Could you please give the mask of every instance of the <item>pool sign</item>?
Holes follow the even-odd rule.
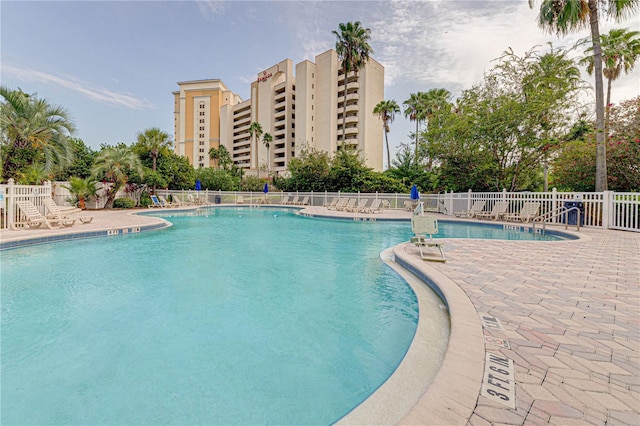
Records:
[[[514,373],[513,360],[504,357],[498,354],[487,352],[485,362],[485,368],[481,394],[486,397],[510,408],[515,409],[515,377]]]
[[[497,330],[504,331],[504,329],[499,319],[486,314],[481,315],[481,317],[483,324],[484,328],[490,330]]]

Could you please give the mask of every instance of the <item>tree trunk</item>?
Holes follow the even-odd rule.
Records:
[[[416,118],[416,123],[415,142],[415,163],[417,166],[418,162],[418,137],[419,121],[417,117]]]
[[[385,135],[386,147],[388,162],[388,168],[389,170],[391,166],[390,163],[390,153],[388,139],[388,132],[386,122],[384,125]]]
[[[606,103],[605,110],[604,131],[605,137],[605,141],[608,136],[609,119],[610,111],[611,100],[611,96],[612,78],[607,78],[608,82]]]
[[[600,192],[607,190],[607,177],[606,150],[604,128],[604,105],[602,63],[602,55],[600,39],[598,16],[598,0],[589,0],[591,37],[593,45],[596,104],[596,180],[595,191]]]

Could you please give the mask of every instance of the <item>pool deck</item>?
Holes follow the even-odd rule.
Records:
[[[432,384],[420,395],[399,395],[416,401],[412,409],[396,423],[405,424],[535,425],[547,423],[562,425],[607,424],[640,425],[640,233],[582,228],[578,239],[558,242],[457,239],[442,239],[447,263],[422,262],[417,248],[406,242],[393,248],[397,261],[418,275],[436,284],[446,299],[451,317],[451,333],[448,350],[442,365]],[[152,225],[163,222],[159,218],[112,210],[85,212],[95,218],[91,223],[62,229],[0,230],[0,242],[15,241],[54,235]],[[383,214],[361,215],[330,211],[322,207],[307,207],[304,211],[307,215],[352,218],[356,216],[379,219],[410,219],[410,212],[386,210]],[[381,424],[375,418],[351,417],[353,423]]]

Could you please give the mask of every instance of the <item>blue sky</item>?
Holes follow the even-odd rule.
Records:
[[[527,1],[406,1],[148,1],[0,1],[1,32],[0,49],[0,82],[6,86],[34,93],[68,109],[78,128],[77,136],[96,149],[103,143],[135,142],[137,132],[157,126],[173,135],[173,96],[178,81],[219,78],[244,99],[248,98],[250,83],[260,71],[287,58],[296,63],[335,47],[335,37],[331,32],[342,22],[359,20],[372,31],[373,57],[385,66],[385,99],[395,99],[400,105],[413,92],[444,86],[455,95],[481,81],[484,72],[491,68],[493,60],[510,46],[519,56],[534,46],[553,42],[554,47],[569,47],[578,39],[588,35],[588,31],[562,38],[543,33],[536,24],[537,11],[529,9]],[[616,81],[613,87],[614,102],[640,95],[640,72],[637,66],[633,73]],[[393,124],[389,136],[393,150],[407,138],[414,125],[400,115]],[[621,23],[605,22],[601,27],[602,33],[613,27],[640,29],[640,18],[637,14]]]

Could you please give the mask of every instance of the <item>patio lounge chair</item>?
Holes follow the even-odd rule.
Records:
[[[336,211],[341,209],[345,207],[348,202],[349,199],[347,198],[340,198],[334,206],[326,207],[330,210],[336,210]]]
[[[335,197],[334,197],[330,203],[325,203],[323,206],[329,209],[330,209],[333,207],[335,207],[340,199],[341,198]]]
[[[151,198],[152,204],[147,206],[150,208],[163,208],[165,207],[160,201],[156,195],[150,195],[150,200]]]
[[[350,198],[347,203],[347,204],[341,207],[342,208],[338,208],[335,210],[342,211],[350,211],[355,207],[357,202],[357,198]]]
[[[366,207],[366,206],[368,203],[368,199],[364,198],[358,202],[357,206],[356,206],[349,211],[354,212],[363,212]]]
[[[60,223],[58,220],[54,219],[49,220],[38,211],[31,201],[16,201],[16,204],[24,216],[26,220],[18,220],[12,224],[13,229],[18,229],[26,226],[30,228],[38,228],[44,224],[51,229],[55,229],[60,228]]]
[[[310,197],[307,196],[303,198],[302,201],[298,202],[298,205],[309,205],[309,203]]]
[[[170,202],[168,202],[164,196],[158,195],[157,197],[160,203],[163,207],[174,207],[174,203]]]
[[[289,205],[297,205],[299,202],[299,198],[300,197],[296,196],[287,203]]]
[[[289,196],[283,196],[281,200],[281,204],[283,205],[287,205],[289,200]]]
[[[489,219],[497,220],[506,213],[509,203],[504,201],[500,201],[495,203],[491,211],[489,212],[480,212],[475,214],[475,218],[482,219],[486,218]]]
[[[242,204],[244,203],[244,199],[242,195],[238,195],[236,199],[236,204]]]
[[[537,216],[540,208],[540,202],[525,202],[522,207],[519,213],[508,214],[504,216],[506,220],[518,220],[524,223],[528,222]]]
[[[484,207],[485,207],[486,201],[482,200],[478,200],[480,201],[475,201],[473,205],[470,210],[465,210],[458,212],[454,212],[455,217],[466,217],[471,218],[475,216],[477,214],[483,211]]]
[[[374,199],[369,207],[365,208],[364,212],[367,213],[382,213],[382,206],[381,208],[382,199]]]
[[[432,215],[416,214],[414,213],[411,218],[412,230],[415,236],[411,238],[411,242],[419,248],[421,259],[427,261],[447,262],[442,249],[442,244],[434,241],[433,236],[438,233],[438,223],[436,218]],[[423,247],[434,247],[438,249],[441,257],[427,256],[423,251]]]
[[[72,226],[76,220],[80,220],[82,224],[92,222],[90,221],[94,218],[85,216],[77,217],[70,217],[67,213],[62,211],[59,207],[52,199],[48,198],[43,200],[44,207],[50,212],[44,216],[49,220],[52,220],[59,223],[64,226]],[[80,210],[76,208],[72,208],[68,213],[75,212]]]

